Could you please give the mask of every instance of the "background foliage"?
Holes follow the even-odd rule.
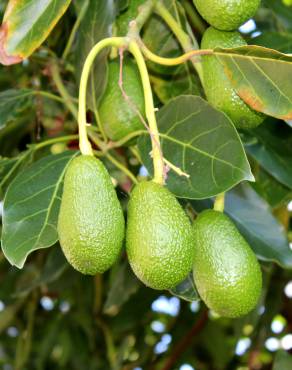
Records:
[[[174,68],[148,64],[156,105],[160,110],[157,116],[165,157],[191,175],[189,180],[170,171],[167,184],[193,218],[201,210],[212,206],[212,196],[226,190],[226,211],[249,242],[262,263],[264,278],[263,296],[256,310],[242,319],[230,320],[217,317],[200,302],[191,277],[169,292],[158,292],[144,287],[131,272],[124,254],[113,268],[103,276],[87,277],[75,272],[66,262],[59,248],[55,226],[57,221],[63,175],[69,160],[78,153],[76,120],[78,87],[81,70],[86,56],[93,45],[103,37],[126,34],[129,20],[135,17],[142,0],[106,0],[14,1],[9,13],[4,16],[0,44],[0,59],[3,64],[22,63],[0,68],[0,211],[5,207],[5,227],[2,231],[2,253],[0,259],[0,363],[3,369],[136,369],[227,370],[260,369],[287,370],[292,368],[288,351],[291,347],[291,277],[292,257],[290,245],[291,233],[292,154],[291,103],[291,83],[286,82],[291,73],[291,57],[287,57],[285,67],[279,69],[277,52],[267,52],[269,77],[284,94],[280,96],[269,95],[269,88],[256,94],[262,99],[263,111],[277,118],[268,117],[258,129],[238,133],[227,117],[207,104],[197,75],[191,62]],[[282,0],[264,0],[253,22],[240,29],[249,44],[263,46],[285,53],[292,53],[292,3]],[[117,148],[104,155],[103,159],[116,183],[119,197],[125,209],[131,185],[130,178],[115,165],[121,163],[139,177],[145,174],[145,167],[151,172],[148,135],[142,134],[136,148]],[[181,46],[165,23],[154,14],[143,29],[143,42],[154,52],[167,58],[182,54]],[[192,38],[192,32],[199,42],[206,25],[191,8],[192,1],[164,1],[171,13]],[[107,79],[107,59],[110,51],[105,51],[96,61],[88,88],[89,118],[95,123],[98,103]],[[261,84],[266,77],[253,71],[250,58],[244,64],[247,80]],[[230,62],[235,52],[225,53],[218,50],[218,58],[237,75]],[[243,99],[247,99],[246,86],[237,86]],[[0,5],[3,15],[7,2],[2,0]],[[281,104],[274,105],[276,97]],[[246,182],[254,177],[256,182]]]

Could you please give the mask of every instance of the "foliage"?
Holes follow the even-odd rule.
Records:
[[[292,56],[292,30],[291,1],[265,0],[255,16],[255,28],[244,34],[249,46],[231,49],[215,49],[213,55],[224,67],[225,72],[237,94],[252,108],[267,115],[264,123],[255,129],[246,131],[236,130],[230,118],[206,101],[201,76],[200,56],[193,56],[178,66],[159,65],[146,59],[155,102],[163,156],[168,168],[166,186],[178,198],[192,220],[204,209],[212,207],[215,195],[225,192],[225,211],[233,220],[260,260],[264,278],[263,294],[256,310],[241,319],[227,320],[207,311],[199,297],[191,275],[178,286],[163,292],[148,289],[133,275],[124,252],[113,268],[104,274],[93,277],[83,276],[69,266],[60,249],[56,228],[64,174],[70,159],[79,154],[77,116],[79,83],[84,62],[91,48],[104,37],[125,36],[129,21],[136,17],[147,1],[135,0],[75,0],[69,1],[12,0],[0,2],[0,10],[4,18],[0,33],[0,77],[0,211],[2,216],[0,270],[0,363],[3,369],[124,369],[184,369],[180,366],[187,363],[197,370],[263,369],[288,370],[292,364],[284,350],[275,355],[265,347],[266,339],[275,335],[277,344],[287,333],[292,305],[282,291],[291,277],[292,259],[291,248],[291,211],[287,207],[292,198],[292,97],[291,92]],[[150,176],[153,171],[150,135],[145,128],[125,141],[115,142],[104,140],[99,120],[98,105],[106,85],[109,60],[119,56],[116,48],[106,48],[97,58],[90,74],[87,92],[87,120],[91,123],[88,132],[96,154],[100,157],[110,173],[125,214],[133,182]],[[207,25],[197,12],[191,0],[164,0],[167,17],[156,9],[143,26],[141,43],[164,58],[175,58],[197,47]],[[271,326],[274,317],[280,314],[284,324],[282,333],[272,333]],[[239,343],[249,343],[245,351],[239,351]],[[131,58],[125,50],[123,58]]]

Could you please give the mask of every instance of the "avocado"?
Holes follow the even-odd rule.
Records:
[[[201,16],[212,26],[220,30],[228,31],[235,30],[249,19],[254,16],[260,4],[260,0],[193,0],[196,7]]]
[[[102,273],[111,267],[117,259],[121,251],[125,230],[124,219],[122,210],[110,177],[106,169],[100,160],[90,155],[80,155],[72,160],[68,166],[64,180],[64,187],[58,221],[58,231],[61,247],[67,260],[75,269],[84,274],[93,275],[97,273]]]
[[[193,273],[195,284],[202,299],[206,304],[210,308],[220,315],[226,317],[235,318],[249,313],[257,304],[261,293],[262,279],[260,266],[255,255],[248,244],[239,232],[234,224],[224,213],[213,210],[204,210],[196,219],[193,226],[194,233],[195,253],[193,269]]]
[[[262,114],[255,111],[246,104],[237,94],[230,81],[226,75],[223,66],[215,56],[211,55],[207,55],[202,57],[204,88],[208,101],[216,108],[227,114],[237,128],[244,129],[254,128],[263,122],[265,116]],[[216,47],[229,48],[245,46],[246,42],[238,32],[229,32],[219,31],[214,28],[210,27],[204,33],[201,45],[201,49],[215,49]]]
[[[109,62],[108,75],[108,79],[106,88],[99,105],[99,116],[101,124],[108,138],[114,141],[117,141],[134,132],[145,128],[139,116],[138,111],[144,118],[145,114],[144,101],[144,96],[142,84],[138,69],[136,65],[131,59],[128,58],[124,59],[122,68],[123,72],[123,88],[129,100],[123,95],[119,86],[120,70],[120,59]]]
[[[183,280],[192,269],[194,251],[192,229],[189,219],[172,193],[163,186],[152,181],[145,182],[137,184],[131,194],[128,206],[128,218],[126,236],[126,248],[130,265],[137,276],[144,284],[154,289],[168,289],[175,286]]]

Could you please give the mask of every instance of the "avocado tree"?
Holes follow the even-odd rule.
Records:
[[[292,186],[292,2],[288,0],[204,0],[47,0],[0,1],[3,22],[0,29],[0,212],[1,216],[0,363],[4,370],[44,369],[181,370],[287,370],[292,368],[289,352],[292,348],[291,322],[292,268],[291,236]]]

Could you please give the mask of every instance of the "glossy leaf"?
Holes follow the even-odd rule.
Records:
[[[291,189],[292,189],[292,172],[291,168],[292,158],[292,129],[282,123],[269,120],[251,132],[257,137],[257,142],[251,145],[246,145],[246,149],[249,154],[258,161],[263,168],[284,185]]]
[[[166,159],[190,176],[189,178],[177,175],[173,170],[169,171],[166,183],[168,188],[178,197],[197,199],[207,198],[227,190],[244,180],[253,180],[253,176],[238,134],[230,120],[226,115],[215,109],[202,98],[193,96],[181,96],[172,100],[158,112],[157,117],[163,154]],[[152,160],[149,154],[151,150],[149,135],[140,136],[138,143],[143,162],[151,173]]]
[[[32,103],[33,91],[28,89],[10,89],[0,93],[0,130],[5,128],[6,124],[10,122],[18,117],[27,109],[32,107]]]
[[[200,300],[200,298],[196,288],[195,285],[192,274],[191,272],[186,279],[177,286],[169,290],[169,292],[173,295],[178,297],[184,300],[191,302]]]
[[[227,193],[225,201],[225,211],[233,220],[242,234],[244,236],[259,258],[264,261],[270,261],[278,263],[282,267],[292,269],[292,255],[284,228],[273,215],[269,206],[266,201],[259,196],[248,184],[241,184]],[[212,207],[212,201],[209,200],[201,202],[196,201],[191,203],[198,212],[204,209]]]
[[[238,95],[250,106],[255,110],[280,119],[292,119],[292,93],[290,80],[286,77],[292,75],[292,57],[273,50],[257,46],[244,46],[239,48],[229,49],[216,49],[215,53],[220,62],[224,65],[226,74],[230,80]]]
[[[61,198],[63,178],[66,168],[72,158],[77,155],[76,152],[69,151],[58,155],[51,155],[43,158],[18,175],[10,185],[7,191],[4,201],[2,240],[2,250],[6,257],[12,265],[22,268],[28,255],[33,251],[42,248],[46,248],[54,244],[58,239],[56,227]]]
[[[50,33],[60,18],[64,13],[72,0],[14,0],[10,0],[7,6],[0,31],[0,62],[5,65],[15,64],[30,56],[36,48],[40,46]]]
[[[112,33],[112,24],[114,20],[115,12],[115,5],[114,0],[102,0],[98,1],[94,0],[88,0],[88,6],[83,19],[80,24],[77,41],[77,45],[75,53],[76,59],[76,73],[78,81],[79,82],[83,66],[86,58],[92,47],[103,38],[110,37]],[[99,99],[103,92],[107,76],[107,69],[106,60],[109,49],[101,53],[96,59],[90,75],[88,86],[88,96],[89,100],[88,103],[92,111],[96,109],[97,100]]]

